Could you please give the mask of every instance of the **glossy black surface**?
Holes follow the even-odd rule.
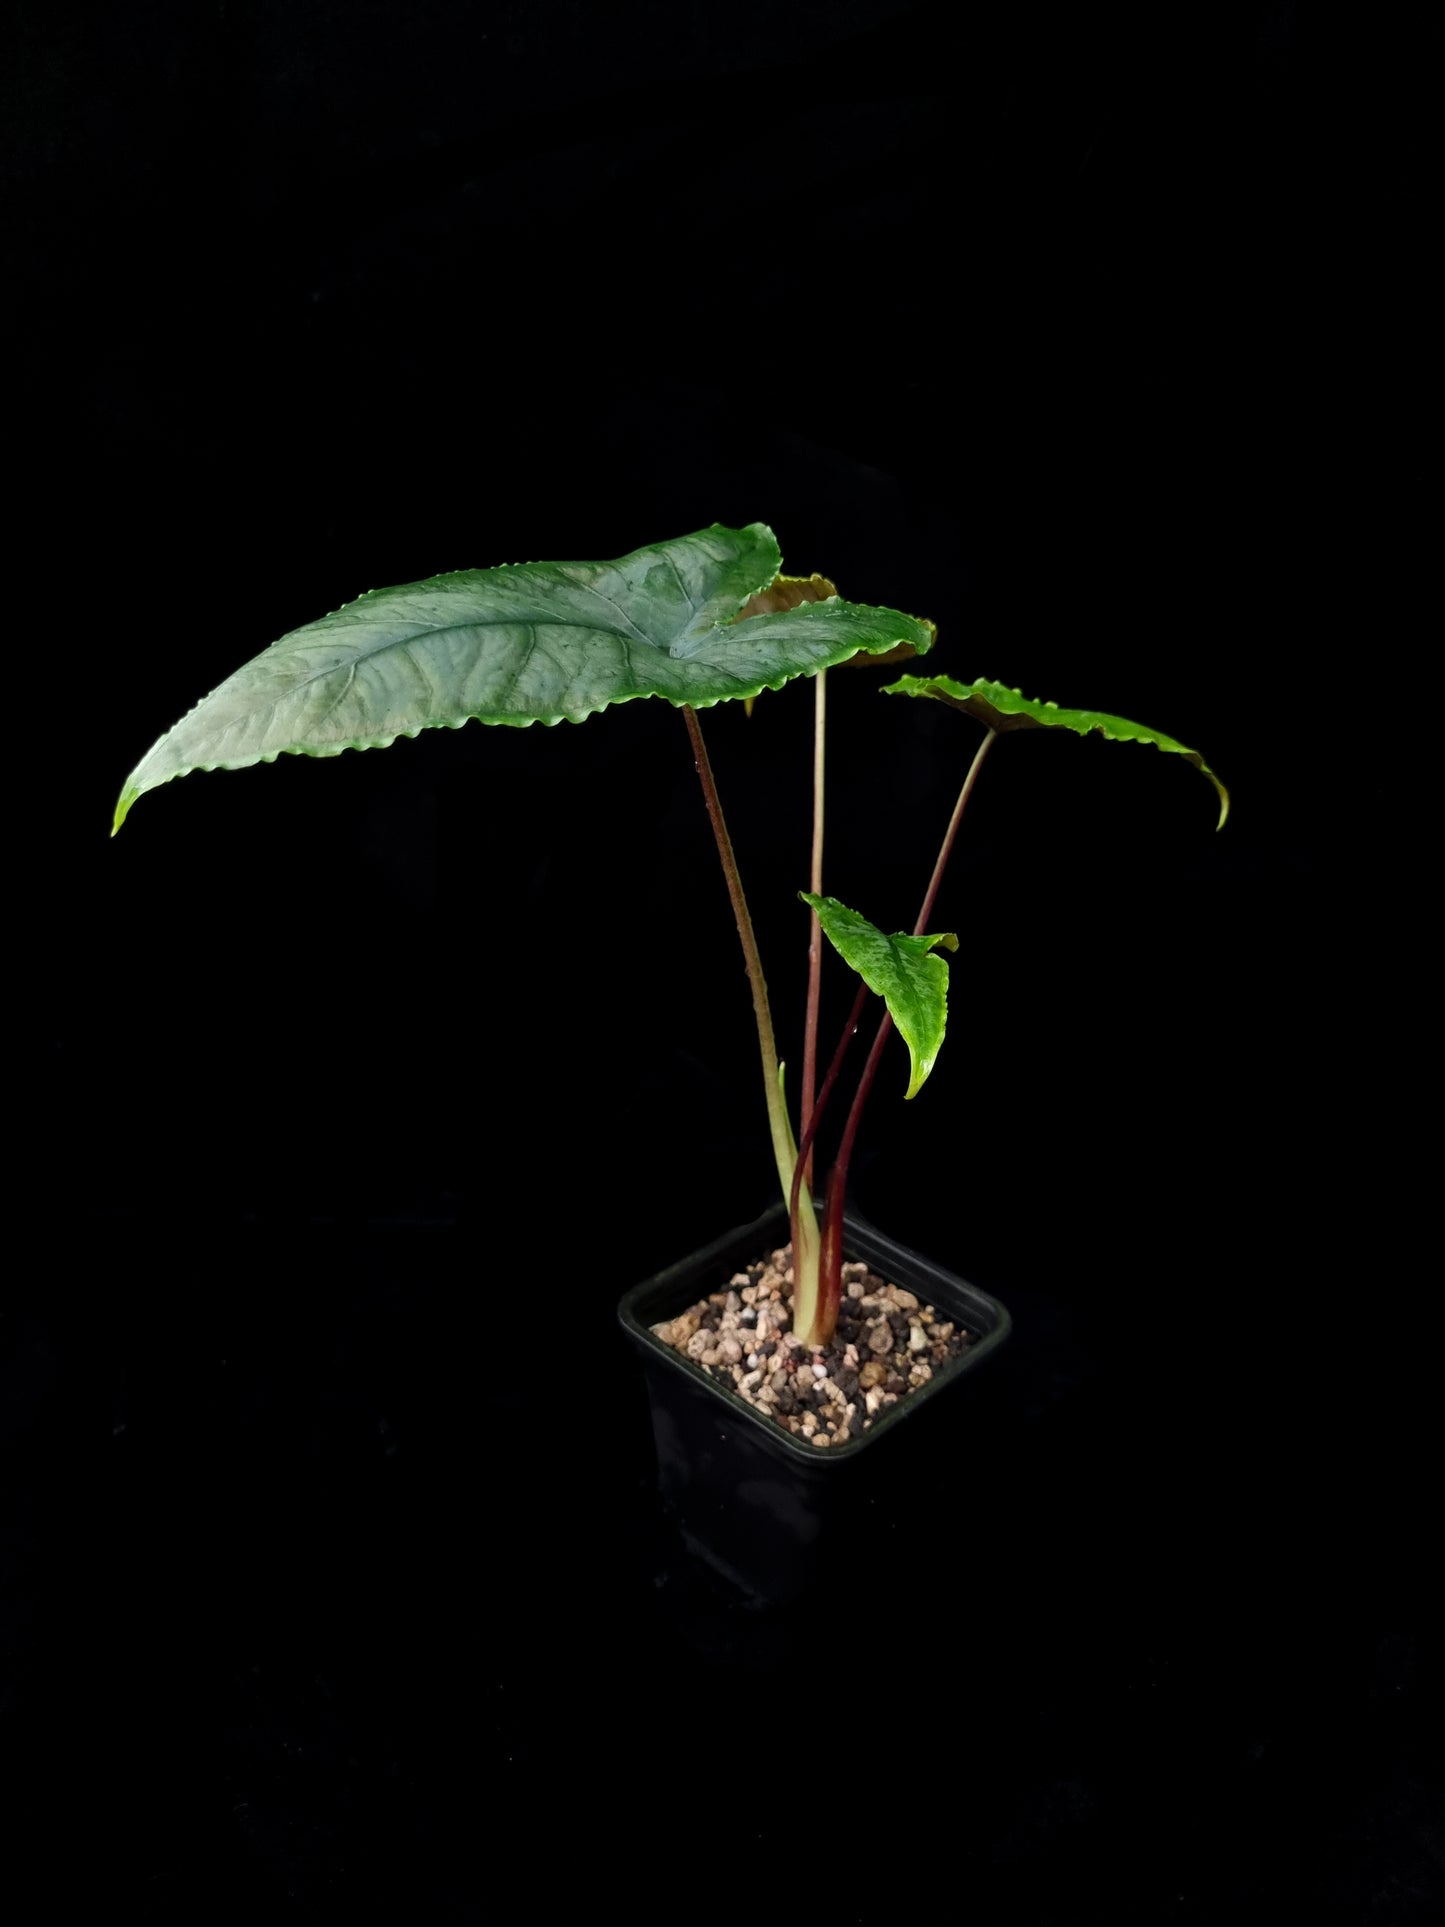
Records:
[[[854,1216],[845,1216],[845,1260],[864,1259],[888,1282],[905,1288],[968,1331],[974,1342],[967,1352],[837,1450],[804,1445],[658,1341],[649,1328],[726,1285],[731,1276],[788,1240],[787,1212],[781,1204],[623,1295],[618,1319],[646,1375],[656,1453],[659,1497],[690,1551],[733,1584],[748,1603],[760,1609],[794,1602],[809,1584],[826,1585],[822,1573],[855,1567],[872,1539],[878,1515],[903,1533],[924,1523],[908,1512],[907,1497],[929,1468],[939,1422],[965,1423],[960,1396],[1008,1338],[1011,1320],[999,1302]]]
[[[491,1350],[502,1248],[485,1227],[191,1221],[117,1221],[56,1240],[74,1285],[6,1327],[7,1490],[12,1494],[7,1622],[20,1659],[6,1721],[25,1770],[14,1812],[21,1839],[64,1890],[92,1875],[68,1857],[77,1837],[105,1854],[105,1888],[161,1918],[256,1918],[284,1903],[311,1917],[485,1914],[491,1859],[508,1894],[525,1894],[563,1816],[570,1854],[592,1862],[638,1827],[639,1778],[651,1784],[647,1853],[655,1874],[682,1881],[717,1801],[742,1807],[749,1855],[795,1854],[789,1774],[812,1773],[837,1846],[821,1850],[859,1905],[884,1905],[902,1875],[865,1835],[859,1811],[946,1770],[959,1844],[909,1875],[918,1910],[946,1906],[966,1847],[976,1889],[1031,1921],[1105,1905],[1112,1893],[1165,1912],[1181,1890],[1205,1919],[1303,1894],[1328,1918],[1406,1880],[1427,1895],[1442,1701],[1424,1407],[1405,1363],[1380,1356],[1341,1408],[1318,1329],[1203,1330],[1178,1302],[1147,1312],[1139,1283],[1123,1299],[1016,1276],[998,1286],[1015,1322],[1003,1351],[942,1400],[928,1453],[882,1481],[854,1552],[784,1607],[759,1611],[678,1538],[664,1519],[643,1378],[616,1333],[621,1257],[573,1304],[567,1340],[542,1371],[519,1375]],[[201,1279],[153,1280],[157,1259],[225,1232]],[[580,1896],[591,1876],[574,1865],[546,1871],[547,1892]],[[875,1454],[880,1474],[909,1438],[905,1426]],[[559,1236],[557,1262],[581,1264],[582,1247]]]

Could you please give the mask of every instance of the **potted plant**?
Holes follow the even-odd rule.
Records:
[[[949,932],[929,928],[960,823],[986,757],[999,736],[1021,729],[1059,729],[1151,744],[1193,762],[1217,788],[1223,826],[1229,797],[1198,753],[1155,731],[1116,717],[1034,701],[1001,684],[905,673],[884,692],[944,703],[981,726],[912,931],[889,934],[823,891],[826,671],[849,661],[919,658],[933,650],[936,630],[925,618],[845,601],[825,577],[786,577],[771,529],[713,527],[603,563],[534,563],[461,571],[370,593],[283,637],[237,671],[161,738],[126,779],[114,816],[117,831],[140,795],[194,769],[241,768],[288,752],[325,757],[472,720],[513,726],[581,720],[616,703],[656,696],[682,712],[747,966],[779,1201],[772,1211],[628,1293],[619,1310],[623,1328],[647,1363],[663,1489],[699,1550],[761,1597],[796,1592],[840,1476],[973,1371],[1008,1335],[1004,1307],[848,1215],[849,1161],[890,1032],[896,1027],[909,1052],[908,1100],[930,1076],[945,1034]],[[698,711],[776,689],[801,676],[815,681],[813,810],[807,1006],[796,1130],[775,1042],[766,981]],[[860,979],[852,1011],[820,1082],[817,1046],[824,937]],[[884,1008],[816,1196],[813,1155],[871,994]]]

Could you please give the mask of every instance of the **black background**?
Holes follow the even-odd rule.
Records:
[[[1439,41],[1421,9],[826,6],[268,4],[11,10],[4,124],[12,268],[9,857],[16,904],[14,1273],[4,1301],[7,1724],[23,1774],[13,1818],[55,1900],[99,1878],[112,1910],[148,1918],[470,1918],[608,1901],[644,1912],[756,1906],[1015,1922],[1437,1919],[1444,1875],[1438,1599],[1428,1588],[1434,1291],[1407,1235],[1417,1070],[1407,710],[1423,684],[1439,444],[1430,404],[1427,187]],[[653,703],[552,730],[438,730],[380,753],[193,778],[145,798],[111,843],[113,797],[153,737],[249,654],[368,587],[512,559],[609,556],[708,522],[773,525],[789,568],[937,620],[940,668],[1142,718],[1201,747],[1234,790],[1228,829],[1187,765],[1095,741],[1006,740],[986,767],[935,922],[959,931],[948,1049],[915,1105],[888,1066],[853,1171],[859,1208],[1012,1306],[1020,1405],[1007,1454],[965,1429],[939,1465],[936,1544],[859,1552],[857,1588],[792,1618],[746,1619],[703,1585],[655,1517],[645,1396],[613,1325],[622,1289],[768,1203],[771,1184],[745,982],[679,718]],[[890,927],[909,925],[976,732],[849,671],[833,677],[828,888]],[[794,1063],[804,974],[809,698],[801,687],[704,719]]]

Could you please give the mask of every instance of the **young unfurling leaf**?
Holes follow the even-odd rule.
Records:
[[[918,936],[901,933],[887,934],[833,897],[800,893],[802,900],[817,912],[822,929],[839,953],[873,991],[883,997],[894,1022],[910,1051],[911,1073],[906,1098],[915,1096],[934,1066],[945,1032],[948,970],[944,960],[934,953],[938,945],[955,952],[959,941],[952,932]]]

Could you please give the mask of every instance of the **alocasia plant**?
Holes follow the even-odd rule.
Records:
[[[531,563],[462,571],[371,592],[278,640],[227,679],[160,739],[126,780],[114,816],[117,831],[140,795],[193,770],[237,769],[287,753],[328,756],[474,720],[515,726],[579,722],[613,703],[658,696],[683,711],[751,982],[774,1159],[791,1214],[795,1264],[794,1329],[806,1343],[825,1345],[833,1334],[840,1302],[842,1209],[852,1146],[889,1030],[896,1025],[910,1053],[909,1099],[921,1088],[939,1053],[946,1022],[947,967],[940,952],[957,948],[954,935],[926,931],[964,807],[996,737],[1018,728],[1058,728],[1147,743],[1183,755],[1215,783],[1225,821],[1228,795],[1199,755],[1167,737],[1116,717],[1031,701],[999,684],[906,674],[887,691],[941,700],[986,725],[947,828],[914,931],[890,936],[821,890],[826,670],[854,659],[922,656],[934,646],[933,624],[897,610],[848,603],[824,577],[785,578],[772,530],[755,523],[741,530],[716,526],[603,563]],[[762,964],[697,713],[725,700],[751,700],[803,675],[816,679],[812,888],[800,894],[810,910],[810,967],[799,1139],[788,1112]],[[886,1007],[853,1099],[826,1185],[823,1225],[817,1225],[809,1177],[815,1137],[871,991]],[[815,1093],[821,932],[862,978],[856,1001],[821,1089]]]

